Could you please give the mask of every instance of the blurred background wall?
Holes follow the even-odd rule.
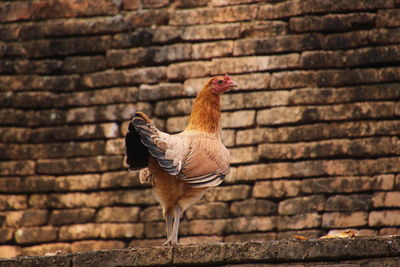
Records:
[[[223,96],[223,141],[230,149],[233,158],[231,174],[222,185],[209,191],[202,201],[187,211],[181,226],[181,243],[286,239],[295,234],[316,238],[332,230],[353,229],[360,235],[386,235],[400,233],[400,149],[398,135],[400,131],[400,0],[364,0],[360,1],[332,0],[272,0],[268,1],[246,0],[101,0],[95,1],[39,0],[34,1],[1,1],[0,9],[0,256],[32,255],[58,251],[69,252],[161,244],[166,235],[161,211],[152,194],[149,185],[139,185],[136,173],[128,173],[123,164],[124,144],[123,137],[130,119],[136,110],[144,111],[154,119],[158,127],[171,133],[183,130],[195,95],[207,77],[227,73],[241,84],[241,89]]]

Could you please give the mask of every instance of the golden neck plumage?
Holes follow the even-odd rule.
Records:
[[[212,93],[207,87],[202,89],[196,98],[194,103],[188,125],[186,129],[188,131],[196,131],[214,134],[220,136],[221,130],[221,123],[220,100],[220,95]]]

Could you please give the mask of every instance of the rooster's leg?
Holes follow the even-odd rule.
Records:
[[[178,243],[178,234],[180,219],[182,215],[182,211],[180,207],[177,205],[174,210],[175,212],[174,221],[171,235],[168,239],[163,245],[177,245]]]
[[[165,212],[164,214],[164,218],[166,222],[166,226],[167,240],[171,237],[171,235],[173,227],[173,214],[170,210],[169,212]]]

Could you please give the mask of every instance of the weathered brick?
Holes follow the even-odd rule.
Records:
[[[121,241],[111,240],[82,240],[84,241],[79,241],[73,242],[70,246],[71,253],[72,252],[85,252],[98,250],[111,249],[122,249],[126,247],[125,243]]]
[[[144,228],[144,236],[147,238],[153,238],[166,237],[166,227],[165,222],[146,222]],[[182,221],[180,224],[179,233],[182,233]]]
[[[358,176],[354,177],[345,177],[323,178],[307,179],[303,180],[301,191],[305,193],[331,193],[354,192],[372,191],[385,190],[389,190],[393,189],[394,179],[394,175],[387,174],[385,175],[380,175],[369,177]]]
[[[222,143],[227,147],[233,147],[235,144],[235,130],[233,130],[223,129],[221,135]]]
[[[99,17],[64,19],[36,21],[32,23],[25,23],[20,25],[19,37],[26,40],[31,39],[40,39],[48,37],[61,37],[83,35],[103,34],[120,32],[131,28],[125,19],[127,18],[118,14],[114,16]]]
[[[70,175],[54,177],[48,176],[36,176],[28,177],[22,181],[17,185],[22,187],[19,191],[30,192],[39,192],[62,191],[86,191],[95,189],[99,189],[100,176],[96,174],[82,174],[80,175]]]
[[[204,196],[204,199],[209,202],[216,201],[225,201],[240,200],[248,198],[250,191],[250,186],[246,185],[233,185],[231,186],[222,186],[214,188],[211,189],[206,192]]]
[[[187,116],[183,116],[179,117],[171,117],[167,119],[166,128],[167,132],[172,133],[177,133],[182,131],[186,128],[188,121],[189,117]]]
[[[144,46],[154,43],[153,42],[154,29],[153,31],[150,27],[143,28],[142,27],[135,30],[127,32],[123,32],[115,34],[113,37],[111,46],[113,47],[111,48],[128,48]],[[131,26],[131,21],[130,24]]]
[[[244,55],[266,54],[286,52],[293,52],[309,50],[316,50],[321,48],[321,36],[314,34],[298,34],[294,35],[286,35],[270,37],[260,38],[255,38],[243,39],[235,41],[233,55],[237,56]]]
[[[33,161],[27,160],[25,161],[6,161],[0,162],[0,176],[25,175],[30,175],[34,174],[35,164]]]
[[[10,41],[19,39],[20,31],[22,23],[13,23],[11,24],[4,24],[0,25],[0,40]]]
[[[151,189],[142,189],[140,190],[127,190],[118,192],[116,197],[115,204],[128,205],[151,205],[156,204],[158,203],[151,192]]]
[[[108,154],[120,155],[125,153],[125,140],[122,138],[118,138],[120,139],[111,139],[106,142],[105,147],[105,154],[110,155]]]
[[[157,25],[163,25],[168,24],[169,18],[169,12],[166,12],[166,10],[148,9],[146,10],[141,10],[135,11],[127,15],[127,22],[137,26],[139,27]]]
[[[316,176],[320,176],[328,173],[334,172],[331,165],[349,164],[351,161],[334,161],[330,162],[316,161],[301,161],[299,162],[272,163],[264,164],[258,164],[242,166],[238,167],[235,172],[229,178],[229,182],[246,181],[252,181],[262,179],[269,179],[289,177],[297,177]]]
[[[167,71],[167,76],[169,80],[183,80],[188,78],[201,77],[208,76],[211,72],[212,67],[213,67],[211,62],[207,61],[198,61],[194,62],[188,62],[172,64],[168,66]]]
[[[31,7],[31,18],[35,20],[38,19],[43,19],[63,17],[88,16],[103,15],[107,15],[116,14],[118,10],[117,4],[109,0],[102,0],[95,3],[84,3],[78,2],[71,5],[71,4],[58,0],[49,2],[43,1],[32,2]]]
[[[274,5],[270,4],[260,6],[258,14],[258,18],[261,19],[272,19],[288,17],[294,16],[302,14],[302,8],[303,6],[301,2],[296,0],[295,1],[278,3]]]
[[[128,238],[139,238],[143,237],[144,231],[144,225],[139,223],[135,224],[125,223],[106,223],[101,225],[100,229],[101,227],[100,237],[104,239]]]
[[[332,212],[330,213],[324,213],[322,217],[322,227],[327,228],[336,228],[355,227],[366,226],[368,222],[368,213],[366,212]]]
[[[315,0],[305,2],[300,0],[294,0],[296,1],[278,3],[274,5],[270,4],[265,5],[260,7],[258,19],[272,19],[289,17],[304,14],[322,13],[350,11],[357,10],[371,10],[382,8],[386,8],[393,7],[393,3],[385,1],[365,1],[361,4],[350,3],[350,2],[343,0],[334,3],[332,2],[322,2]]]
[[[388,235],[390,236],[395,235],[399,235],[400,228],[392,227],[388,227],[386,228],[387,227],[379,229],[379,235],[387,236]]]
[[[28,54],[28,52],[23,43],[19,42],[15,43],[16,42],[12,43],[0,42],[0,55],[4,57],[5,59],[9,58],[11,59],[15,57],[26,57]]]
[[[94,220],[94,216],[96,211],[95,209],[83,208],[81,209],[73,209],[57,210],[53,210],[50,216],[49,220],[49,224],[54,225],[75,224],[91,222]]]
[[[240,164],[254,162],[258,162],[259,158],[256,147],[241,147],[237,148],[232,148],[230,149],[231,159],[231,164]]]
[[[140,6],[140,2],[142,1],[138,0],[123,0],[122,3],[123,9],[126,10],[135,10],[139,8]]]
[[[184,40],[190,41],[197,40],[221,40],[238,38],[240,36],[241,24],[237,23],[227,23],[225,24],[214,24],[198,26],[192,26],[186,27],[182,30],[181,37]]]
[[[369,136],[380,135],[397,135],[400,130],[400,125],[393,121],[381,120],[383,121],[355,121],[335,123],[336,122],[322,123],[316,123],[308,125],[302,125],[260,128],[241,130],[237,131],[237,144],[255,144],[264,142],[279,143],[291,142],[308,141],[326,139]]]
[[[260,231],[264,232],[266,231],[270,231],[276,228],[277,226],[277,222],[276,217],[260,217],[255,216],[251,217],[240,217],[232,219],[228,226],[228,230],[227,228],[228,233],[238,232],[241,233],[251,232],[256,231]]]
[[[4,93],[0,93],[0,100],[4,103],[4,107],[25,108],[51,108],[55,106],[59,99],[57,94],[49,92],[22,92],[14,93],[6,92]]]
[[[289,216],[279,216],[277,219],[277,226],[278,230],[291,229],[299,229],[316,228],[321,226],[321,221],[322,221],[321,217],[322,216],[317,213],[306,213],[302,214]]]
[[[0,141],[3,143],[26,143],[29,139],[30,133],[31,135],[31,130],[30,128],[18,127],[0,127]]]
[[[399,46],[395,45],[385,45],[387,46],[373,47],[363,48],[351,50],[343,51],[312,51],[303,53],[301,59],[301,65],[305,68],[325,68],[332,67],[330,68],[350,67],[361,66],[366,65],[367,66],[375,64],[383,64],[393,62],[399,53]]]
[[[157,116],[162,117],[174,115],[182,115],[189,114],[191,111],[194,100],[192,99],[177,99],[179,100],[164,101],[160,101],[156,103],[154,114]]]
[[[398,192],[375,192],[373,196],[372,201],[373,207],[399,207],[400,205],[400,193]]]
[[[212,59],[213,65],[213,69],[212,74],[231,73],[253,72],[271,70],[293,68],[300,66],[300,58],[299,54],[288,54],[284,55],[267,56],[247,57]]]
[[[56,240],[57,239],[58,229],[55,228],[51,226],[43,226],[41,227],[19,228],[15,233],[15,239],[18,244],[29,244],[36,243],[51,242]]]
[[[394,179],[394,189],[400,189],[400,174],[398,174]]]
[[[397,88],[397,85],[391,84],[382,84],[378,85],[354,86],[349,87],[333,88],[308,88],[298,89],[290,91],[288,103],[292,105],[301,104],[316,104],[339,103],[355,102],[369,100],[383,100],[396,99],[400,93],[394,88]]]
[[[382,174],[390,172],[396,172],[400,170],[397,165],[399,160],[397,157],[386,157],[388,158],[370,159],[362,159],[356,160],[350,159],[306,161],[283,163],[274,163],[250,165],[238,167],[232,175],[228,177],[228,182],[248,181],[252,181],[260,179],[265,179],[291,177],[299,177],[322,176],[328,175],[331,176],[342,176],[346,175],[351,176],[357,175],[361,176],[377,174]]]
[[[12,240],[14,232],[14,229],[10,228],[4,228],[4,226],[2,226],[2,228],[0,230],[0,244],[5,243],[7,243]],[[0,250],[1,252],[1,248],[0,246]],[[0,253],[0,257],[2,257],[1,255]]]
[[[248,200],[232,202],[230,209],[233,215],[238,216],[260,216],[271,215],[277,212],[277,204],[274,202],[268,200],[256,199],[246,199]]]
[[[35,226],[43,225],[47,222],[48,216],[48,211],[46,210],[37,210],[25,209],[27,210],[19,211],[13,211],[5,212],[1,213],[6,217],[5,221],[5,225],[14,228],[24,227]]]
[[[29,201],[30,206],[37,208],[62,208],[99,207],[122,204],[121,205],[129,204],[132,205],[138,205],[143,204],[148,205],[157,203],[148,188],[144,190],[109,191],[103,192],[81,193],[53,194],[34,194],[30,196]]]
[[[297,196],[300,192],[301,182],[296,180],[279,180],[275,181],[270,181],[256,182],[252,193],[254,197],[259,198],[279,198],[291,196]]]
[[[399,226],[400,224],[400,211],[398,210],[383,210],[381,211],[371,211],[369,215],[368,221],[368,225],[373,227],[376,226],[382,227],[383,226]]]
[[[140,208],[136,207],[106,207],[99,210],[96,215],[96,222],[134,222],[138,221]]]
[[[137,104],[121,104],[101,106],[91,107],[76,108],[70,109],[66,115],[66,121],[69,123],[95,122],[111,121],[122,120],[126,120],[131,119],[133,115],[137,111],[142,111],[148,114],[150,113],[150,104],[142,102]]]
[[[211,2],[210,0],[210,5],[213,6],[224,6],[235,5],[247,3],[251,3],[262,2],[262,0],[212,0]]]
[[[399,22],[397,19],[400,15],[400,9],[388,9],[384,10],[379,10],[377,15],[377,19],[376,23],[377,27],[396,27],[400,26]]]
[[[26,59],[20,59],[18,60],[3,60],[0,64],[0,71],[4,74],[39,74],[58,73],[62,70],[63,61],[54,59],[46,59],[42,60],[30,61]],[[1,27],[0,30],[1,32]]]
[[[220,235],[225,232],[227,227],[228,227],[228,220],[224,219],[216,219],[208,220],[202,219],[204,220],[193,220],[189,222],[189,232],[195,235]]]
[[[210,202],[212,203],[200,204],[195,205],[186,211],[186,217],[190,220],[195,219],[199,219],[228,218],[229,216],[229,209],[228,204],[220,202]]]
[[[19,2],[10,2],[2,3],[0,7],[1,20],[0,21],[3,22],[8,22],[31,19],[30,18],[32,17],[32,12],[31,8],[32,4],[28,2],[23,2],[17,1]]]
[[[106,60],[107,58],[107,65],[111,67],[133,66],[141,63],[145,63],[146,60],[151,60],[151,51],[150,49],[140,48],[130,48],[132,49],[120,50],[108,50]]]
[[[258,148],[258,152],[262,158],[263,157],[273,159],[289,159],[312,158],[344,157],[367,157],[374,156],[395,155],[399,154],[400,151],[397,151],[398,143],[397,138],[389,137],[384,137],[382,138],[378,138],[348,139],[334,140],[305,143],[283,144],[261,144]],[[376,147],[380,147],[380,150],[376,151]]]
[[[316,196],[302,197],[293,198],[282,200],[284,201],[279,202],[278,210],[279,214],[285,215],[289,215],[302,213],[306,213],[323,211],[325,207],[325,197],[320,195],[314,195]]]
[[[171,14],[170,21],[170,25],[182,25],[205,24],[223,22],[228,22],[249,20],[250,19],[249,15],[256,14],[253,9],[257,9],[257,5],[246,5],[242,6],[238,6],[217,8],[190,9],[186,10],[177,10]]]
[[[206,59],[220,57],[231,55],[233,51],[233,41],[221,41],[217,42],[211,42],[195,44],[192,45],[192,55],[191,55],[193,59]]]
[[[225,110],[248,109],[249,108],[261,108],[287,105],[289,98],[289,91],[279,91],[277,92],[246,92],[235,94],[228,94],[222,97],[222,109]]]
[[[11,195],[7,194],[9,195],[0,195],[0,210],[19,209],[26,209],[28,205],[27,200],[27,196],[25,195]],[[0,180],[1,182],[3,178],[1,178]],[[13,178],[11,179],[16,179],[14,178]]]
[[[285,34],[287,34],[288,28],[288,24],[287,22],[279,21],[253,21],[249,23],[247,22],[242,23],[241,32],[241,37],[259,38],[284,35]]]
[[[35,129],[30,132],[30,139],[29,139],[32,143],[45,142],[49,142],[77,140],[81,140],[111,138],[115,138],[120,136],[119,128],[117,123],[102,123],[98,124],[73,125],[54,127],[43,127]]]
[[[161,206],[157,205],[158,206],[153,206],[145,208],[146,209],[141,210],[140,215],[140,220],[145,222],[158,221],[163,221],[164,219],[162,213],[162,211]]]
[[[169,4],[169,0],[149,0],[142,3],[142,7],[147,8],[158,8],[167,6]]]
[[[0,159],[9,160],[27,159],[50,158],[72,157],[83,156],[92,156],[102,154],[104,154],[104,142],[93,141],[95,142],[77,142],[63,143],[43,145],[15,145],[8,149],[6,145],[0,145],[0,150],[1,154]]]
[[[394,102],[367,102],[365,103],[345,104],[332,106],[294,107],[278,107],[264,110],[257,112],[257,123],[261,125],[269,125],[304,122],[309,122],[333,120],[363,119],[384,118],[388,118],[394,116]]]
[[[369,210],[372,206],[372,199],[371,195],[336,195],[338,196],[333,196],[328,198],[326,201],[326,205],[325,210],[330,211],[350,211],[365,210]]]
[[[159,83],[161,84],[153,85],[141,85],[140,88],[139,95],[139,99],[143,101],[149,101],[170,98],[185,96],[193,96],[193,93],[190,92],[186,90],[185,89],[180,83]]]
[[[106,65],[105,57],[101,56],[92,56],[90,57],[67,57],[63,62],[63,72],[70,73],[83,73],[99,71],[105,69]]]
[[[59,235],[58,239],[61,241],[75,240],[86,239],[92,239],[99,238],[102,230],[101,228],[102,228],[100,224],[88,223],[86,224],[77,224],[65,226],[61,226],[59,229]]]
[[[140,185],[139,179],[138,172],[137,172],[118,171],[120,172],[108,172],[104,173],[101,175],[100,184],[100,188],[110,188],[131,187],[136,187]]]
[[[27,111],[19,109],[2,109],[0,112],[0,122],[5,125],[22,126],[41,126],[60,125],[65,123],[65,112],[59,109],[43,110],[35,111],[31,110]]]
[[[151,38],[152,42],[157,43],[165,43],[178,40],[181,38],[181,33],[183,29],[181,27],[166,25],[159,25],[151,34]]]
[[[255,116],[255,111],[238,111],[234,112],[226,112],[222,113],[222,119],[221,121],[222,127],[227,128],[231,128],[248,127],[253,125]]]
[[[82,158],[60,159],[39,160],[36,165],[36,170],[38,174],[54,174],[58,175],[63,174],[69,174],[89,172],[106,171],[116,170],[122,168],[122,156],[112,155],[110,156],[103,156]]]
[[[72,55],[90,53],[94,53],[105,52],[111,45],[111,36],[95,36],[93,37],[74,37],[54,39],[50,39],[32,40],[23,42],[22,44],[26,52],[30,54],[30,56],[34,58]],[[57,47],[57,49],[52,49],[53,47]]]
[[[87,74],[83,76],[83,84],[88,87],[92,88],[97,87],[107,87],[111,86],[132,85],[137,85],[143,83],[153,83],[158,82],[166,78],[166,67],[146,67],[148,68],[130,69],[117,71],[113,70],[108,70],[91,74]]]
[[[21,255],[21,247],[17,246],[9,245],[4,245],[0,246],[0,257],[4,258],[11,257],[16,257]]]
[[[22,248],[22,255],[35,256],[43,256],[47,254],[48,253],[54,253],[58,251],[61,251],[61,253],[70,253],[71,251],[71,247],[69,243],[49,243],[47,244],[43,244],[25,247]]]
[[[345,31],[358,30],[362,27],[363,28],[372,28],[375,23],[375,17],[376,17],[374,13],[351,13],[349,14],[330,14],[322,16],[312,16],[296,17],[290,18],[289,26],[291,31],[298,32],[314,32],[312,31],[324,32]]]

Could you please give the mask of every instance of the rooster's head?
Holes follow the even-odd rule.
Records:
[[[229,90],[234,88],[239,87],[239,84],[231,79],[226,73],[225,76],[216,76],[210,79],[209,83],[209,87],[214,94],[221,94]]]

